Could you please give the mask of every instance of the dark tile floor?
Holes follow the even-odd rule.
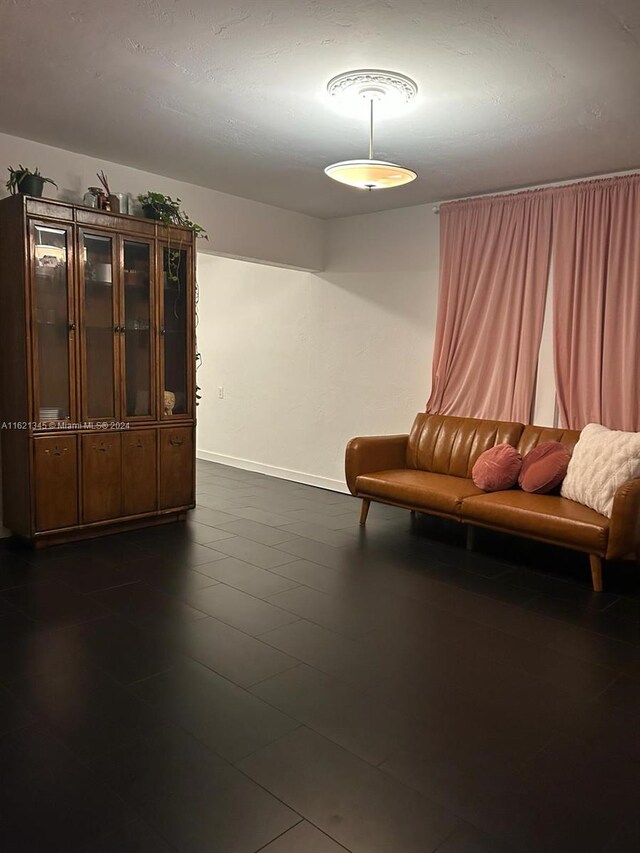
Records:
[[[198,463],[198,506],[188,522],[35,553],[7,545],[0,552],[0,845],[1,853],[164,853],[508,853],[623,853],[640,850],[640,573],[631,565],[607,566],[605,594],[591,593],[587,557],[508,537],[479,532],[476,552],[464,551],[462,527],[374,504],[366,530],[358,528],[359,503],[350,497],[208,463]]]

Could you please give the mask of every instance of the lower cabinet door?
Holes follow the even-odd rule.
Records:
[[[78,478],[77,455],[77,436],[34,438],[34,456],[36,528],[39,532],[78,525]]]
[[[121,433],[106,433],[86,434],[81,436],[82,466],[82,521],[87,523],[119,517],[122,513],[121,484]]]
[[[122,445],[122,514],[126,516],[155,511],[157,507],[157,464],[156,441],[157,431],[153,429],[125,431],[121,435]]]
[[[189,506],[194,502],[194,432],[193,427],[177,427],[159,429],[160,443],[160,503],[162,509]]]

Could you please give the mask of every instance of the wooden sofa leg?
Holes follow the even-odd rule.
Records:
[[[363,499],[360,517],[360,525],[365,526],[369,510],[371,501],[367,499]]]
[[[466,549],[469,551],[473,551],[475,542],[475,528],[471,525],[467,525],[466,534]]]
[[[593,589],[596,592],[602,592],[603,588],[602,577],[602,558],[597,555],[589,555]]]

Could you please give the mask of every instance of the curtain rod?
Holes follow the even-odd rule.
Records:
[[[452,202],[463,201],[468,201],[497,196],[507,196],[521,194],[549,188],[568,186],[597,181],[640,174],[637,169],[634,169],[625,171],[590,177],[571,179],[544,184],[536,185],[530,187],[492,192],[471,196],[448,200],[434,204],[431,211],[437,216],[440,212],[441,205]]]

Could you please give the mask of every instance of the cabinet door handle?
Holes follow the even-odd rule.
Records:
[[[75,332],[76,328],[76,324],[74,323],[70,323],[69,326],[69,332]]]
[[[45,454],[49,454],[55,456],[61,456],[67,453],[68,448],[65,447],[61,448],[57,445],[50,450],[48,449],[45,450]]]
[[[160,334],[161,336],[165,336],[165,328],[163,325],[160,329]]]
[[[97,451],[98,452],[106,452],[111,449],[111,445],[105,445],[104,443],[100,445],[93,445],[93,449]]]
[[[176,436],[170,436],[170,444],[174,447],[179,447],[183,445],[184,443],[184,439],[180,437]]]

